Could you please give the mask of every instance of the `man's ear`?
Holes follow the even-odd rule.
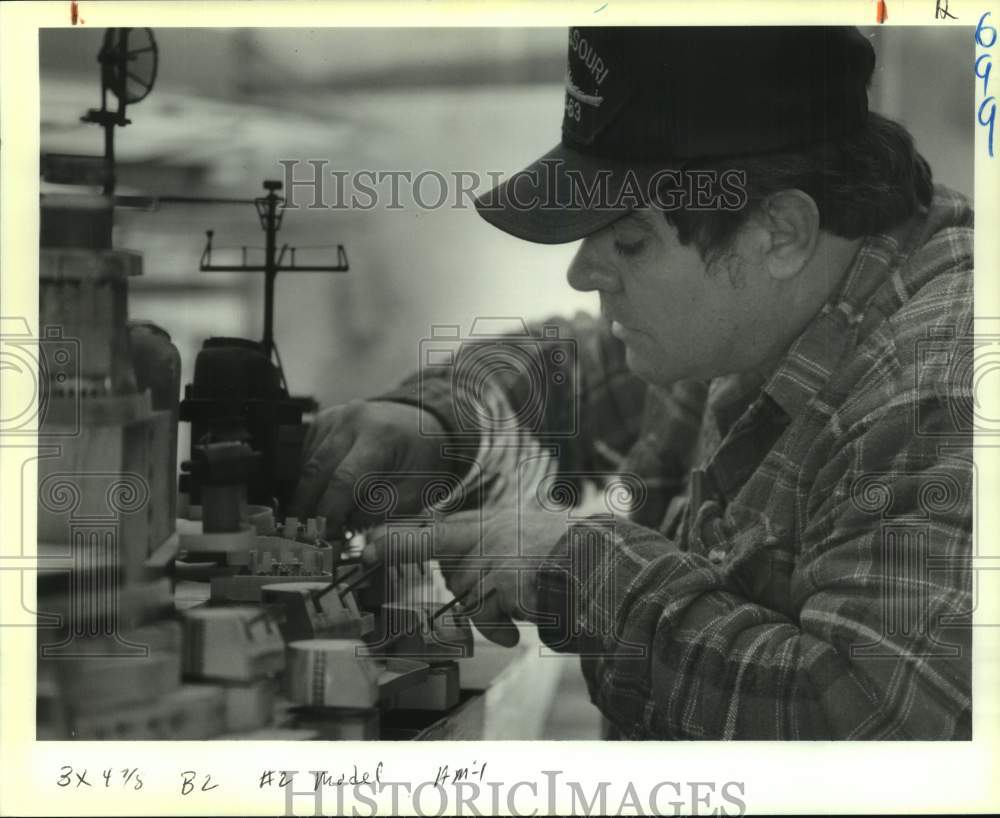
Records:
[[[766,270],[771,277],[778,280],[791,279],[805,267],[814,253],[820,232],[818,207],[812,197],[799,189],[788,189],[769,195],[761,207],[759,213],[759,226],[767,236],[762,258]]]

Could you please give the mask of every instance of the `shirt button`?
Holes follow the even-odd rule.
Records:
[[[726,554],[724,550],[720,548],[712,548],[709,552],[708,557],[710,561],[715,562],[721,562],[725,559]]]

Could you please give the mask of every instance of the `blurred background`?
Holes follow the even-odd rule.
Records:
[[[283,178],[281,159],[299,160],[298,177],[310,175],[309,159],[325,160],[327,171],[388,170],[513,173],[559,141],[565,52],[564,29],[156,29],[160,53],[159,71],[152,95],[128,110],[133,124],[118,133],[119,193],[244,197],[260,196],[264,178]],[[528,320],[595,308],[596,297],[569,289],[563,274],[576,246],[549,247],[521,242],[488,226],[470,209],[390,210],[380,206],[370,210],[287,210],[279,241],[315,249],[299,263],[334,262],[332,244],[344,243],[352,266],[347,275],[291,274],[277,278],[276,338],[293,394],[312,394],[325,406],[385,390],[418,366],[419,343],[435,324],[460,324],[465,332],[475,316],[519,316]],[[122,211],[116,216],[115,245],[144,253],[145,275],[132,283],[131,317],[155,321],[171,333],[184,361],[183,382],[189,382],[195,353],[208,335],[260,336],[263,310],[261,276],[197,272],[206,229],[215,229],[215,245],[263,247],[263,235],[252,206],[164,206],[156,212]],[[972,195],[973,39],[970,28],[868,29],[879,56],[872,92],[872,107],[908,125],[940,182]],[[101,129],[78,121],[88,108],[99,106],[99,30],[69,27],[40,33],[42,151],[101,154]],[[308,204],[312,195],[300,189],[295,200]],[[333,199],[332,177],[326,178],[325,194]],[[432,180],[425,189],[432,200],[438,192]]]

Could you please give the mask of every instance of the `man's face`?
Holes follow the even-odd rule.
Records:
[[[647,209],[636,211],[585,239],[566,275],[574,289],[599,292],[604,316],[612,323],[612,332],[626,345],[628,367],[648,382],[664,385],[686,378],[710,378],[761,366],[772,341],[767,326],[770,309],[767,278],[737,237],[731,253],[725,254],[709,269],[694,245],[681,246],[675,228],[667,223],[661,212]]]

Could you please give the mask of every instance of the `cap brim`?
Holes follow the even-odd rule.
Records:
[[[642,197],[648,182],[657,171],[669,169],[662,164],[636,163],[606,159],[585,154],[560,144],[523,170],[475,200],[476,209],[487,222],[516,237],[536,243],[557,244],[580,240],[608,226],[646,202]]]

